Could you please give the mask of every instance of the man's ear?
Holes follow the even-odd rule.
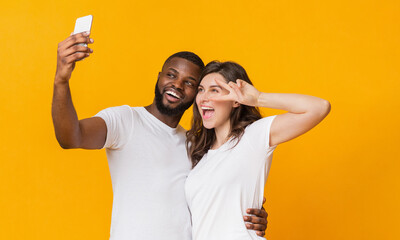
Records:
[[[236,108],[240,106],[240,103],[236,101],[233,103],[233,107]]]

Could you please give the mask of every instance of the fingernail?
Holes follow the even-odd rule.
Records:
[[[91,49],[88,50],[92,53],[94,51]]]
[[[94,40],[90,38],[90,42],[93,43],[94,41]]]
[[[245,220],[249,220],[249,219],[246,215],[244,218]]]
[[[246,227],[250,227],[250,224],[246,224]]]
[[[90,33],[91,32],[87,31],[85,32],[85,36],[88,36]]]

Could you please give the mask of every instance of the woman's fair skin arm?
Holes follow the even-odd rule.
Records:
[[[307,95],[286,93],[264,93],[257,90],[254,86],[242,80],[237,79],[237,83],[229,82],[228,84],[219,80],[215,81],[230,92],[226,95],[209,100],[220,101],[225,101],[227,100],[239,102],[241,104],[258,107],[262,107],[285,110],[289,112],[278,115],[272,123],[270,133],[270,146],[276,145],[293,139],[307,132],[323,120],[328,114],[331,108],[330,103],[326,100],[316,97]]]
[[[293,139],[305,133],[310,130],[322,121],[328,114],[331,108],[330,103],[326,100],[316,97],[307,95],[295,94],[265,93],[261,93],[259,96],[257,106],[285,110],[289,112],[287,113],[277,115],[271,126],[270,135],[270,145],[273,146]]]

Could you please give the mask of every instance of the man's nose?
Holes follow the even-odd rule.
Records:
[[[173,86],[178,89],[182,90],[184,86],[183,87],[184,81],[184,80],[180,78],[177,79],[177,80],[173,82]]]

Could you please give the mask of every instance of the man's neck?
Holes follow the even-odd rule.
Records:
[[[180,121],[183,115],[183,113],[178,115],[172,116],[170,116],[163,114],[158,110],[156,105],[154,101],[151,105],[145,107],[146,110],[158,119],[167,125],[172,128],[176,128]]]

